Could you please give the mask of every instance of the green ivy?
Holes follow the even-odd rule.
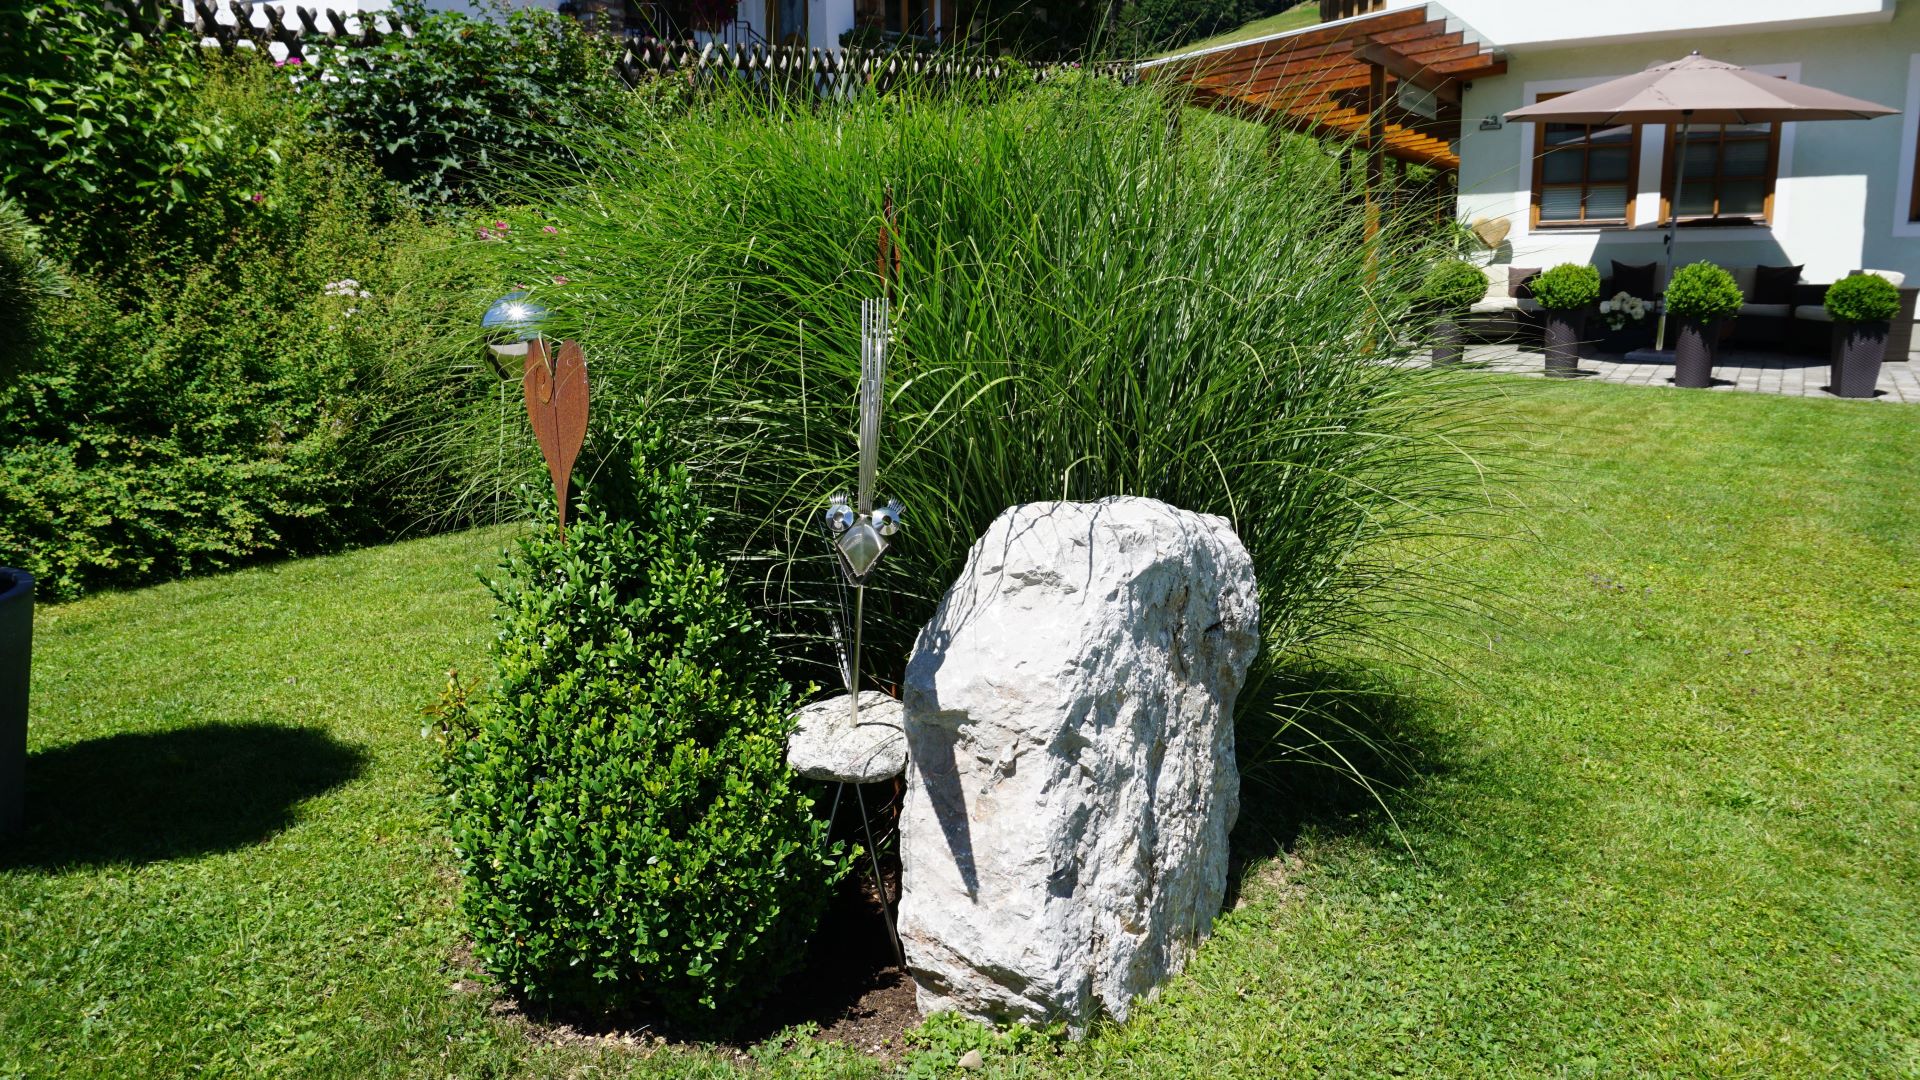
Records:
[[[1888,280],[1872,274],[1855,274],[1842,279],[1829,287],[1824,298],[1824,306],[1837,322],[1876,322],[1892,319],[1899,311],[1901,303],[1899,289]]]
[[[532,998],[596,1010],[650,1004],[680,1023],[700,1028],[725,1028],[797,965],[833,887],[849,866],[784,760],[794,695],[777,674],[767,632],[735,596],[703,536],[708,517],[691,492],[686,473],[636,449],[628,472],[619,464],[601,474],[562,542],[550,511],[510,557],[491,586],[498,603],[490,687],[472,700],[455,680],[440,710],[441,768],[453,838],[467,883],[462,898],[479,954],[497,978]]]
[[[1586,264],[1564,263],[1551,268],[1537,276],[1531,282],[1533,297],[1541,308],[1551,310],[1572,310],[1586,307],[1597,301],[1600,289],[1600,276],[1596,267]]]
[[[1742,294],[1731,274],[1724,269],[1708,261],[1699,261],[1676,270],[1664,294],[1668,313],[1675,317],[1704,321],[1712,321],[1736,314],[1743,303]]]

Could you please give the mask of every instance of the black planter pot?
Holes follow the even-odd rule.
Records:
[[[1850,398],[1870,398],[1874,396],[1881,367],[1886,355],[1890,324],[1887,320],[1866,322],[1837,323],[1835,329],[1838,342],[1830,391],[1838,396]]]
[[[1562,310],[1549,309],[1544,311],[1545,372],[1550,377],[1570,377],[1578,371],[1578,356],[1577,349],[1586,314],[1582,309]]]
[[[0,835],[21,827],[24,810],[24,776],[34,590],[33,577],[23,571],[0,567]]]
[[[1464,356],[1464,330],[1455,318],[1443,318],[1434,323],[1433,333],[1432,363],[1437,366],[1460,363]]]
[[[1628,321],[1617,329],[1609,327],[1598,341],[1597,348],[1604,353],[1623,354],[1639,348],[1650,346],[1653,342],[1653,333],[1648,324],[1650,320]]]
[[[1711,387],[1717,324],[1683,317],[1676,320],[1674,352],[1675,370],[1674,385],[1683,388],[1706,388]]]

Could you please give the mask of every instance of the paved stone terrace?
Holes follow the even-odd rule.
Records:
[[[1825,389],[1830,377],[1825,360],[1805,355],[1722,348],[1716,358],[1714,390],[1759,392],[1814,397],[1832,397]],[[1672,363],[1628,362],[1623,356],[1582,348],[1581,376],[1603,381],[1672,389]],[[1467,347],[1467,359],[1501,371],[1540,375],[1543,371],[1543,355],[1538,345],[1484,344]],[[1878,381],[1878,401],[1920,404],[1920,363],[1911,357],[1904,361],[1884,364]]]

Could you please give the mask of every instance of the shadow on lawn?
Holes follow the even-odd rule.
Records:
[[[1366,677],[1338,671],[1277,672],[1251,691],[1236,729],[1237,757],[1242,773],[1241,812],[1232,837],[1232,858],[1226,907],[1235,905],[1247,866],[1292,848],[1306,828],[1342,834],[1372,827],[1394,814],[1420,779],[1440,773],[1445,756],[1441,735],[1429,726],[1414,701]]]
[[[80,865],[143,864],[238,848],[261,841],[291,824],[294,805],[358,777],[366,763],[363,753],[315,730],[263,724],[201,726],[158,732],[121,734],[58,747],[30,755],[26,762],[26,831],[9,843],[0,844],[0,868],[58,869]]]

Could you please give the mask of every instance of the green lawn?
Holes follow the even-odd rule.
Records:
[[[1390,803],[1399,827],[1347,796],[1307,813],[1250,783],[1243,850],[1251,856],[1237,903],[1189,970],[1131,1022],[1062,1052],[990,1053],[988,1070],[1027,1075],[1920,1075],[1920,410],[1905,406],[1513,381],[1549,483],[1533,489],[1535,540],[1469,554],[1473,580],[1506,598],[1501,618],[1452,617],[1429,625],[1450,675],[1399,675],[1404,697],[1378,724],[1421,771]],[[730,1075],[731,1055],[533,1038],[466,984],[447,847],[437,827],[419,714],[453,664],[472,670],[485,645],[487,601],[475,578],[505,534],[449,536],[46,608],[39,617],[32,747],[38,829],[0,861],[0,1074],[153,1077],[195,1073],[353,1076]],[[876,1071],[847,1056],[764,1053],[773,1075],[860,1075]]]
[[[1318,5],[1308,0],[1276,14],[1250,21],[1235,29],[1184,45],[1158,55],[1171,56],[1303,28],[1319,22]]]

